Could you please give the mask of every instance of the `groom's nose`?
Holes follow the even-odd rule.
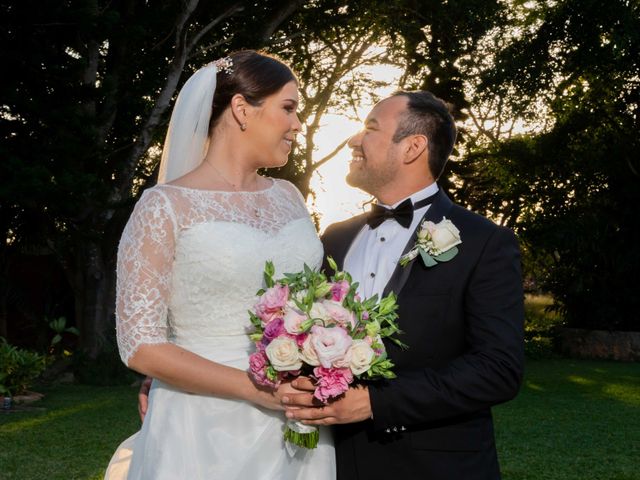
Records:
[[[357,147],[361,144],[361,138],[363,133],[362,131],[350,137],[347,143],[348,147],[352,149],[353,149]]]

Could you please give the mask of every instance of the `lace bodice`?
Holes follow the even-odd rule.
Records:
[[[247,310],[254,304],[256,291],[263,286],[262,274],[266,260],[274,261],[277,274],[301,270],[305,263],[316,268],[322,260],[322,247],[299,191],[287,181],[274,179],[271,187],[258,192],[230,192],[199,190],[164,184],[144,191],[125,228],[119,245],[117,275],[116,323],[119,351],[126,364],[140,345],[172,342],[186,347],[231,335],[245,335],[248,322]]]

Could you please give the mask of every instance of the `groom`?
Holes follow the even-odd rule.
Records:
[[[371,212],[328,227],[323,237],[326,255],[334,257],[339,268],[349,271],[359,284],[361,296],[394,292],[398,298],[401,339],[410,348],[403,350],[387,342],[387,352],[395,365],[396,379],[350,389],[341,399],[319,409],[307,391],[286,398],[288,417],[320,425],[336,424],[335,437],[339,480],[374,479],[485,480],[500,478],[490,407],[513,398],[518,392],[523,370],[523,300],[518,243],[511,232],[451,202],[436,183],[452,150],[456,135],[455,124],[444,103],[428,91],[400,92],[379,102],[367,117],[364,130],[349,140],[353,155],[347,182],[375,196],[378,203]],[[455,227],[440,231],[452,243],[459,236],[458,253],[450,260],[427,267],[419,254],[404,267],[398,264],[399,258],[414,247],[422,221],[441,222],[445,218]],[[307,381],[300,379],[293,383],[303,390],[314,389]]]

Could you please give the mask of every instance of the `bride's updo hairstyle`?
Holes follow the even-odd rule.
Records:
[[[221,68],[217,74],[217,83],[212,104],[212,112],[209,124],[209,134],[211,134],[225,110],[229,105],[233,96],[237,94],[243,95],[247,102],[253,106],[260,106],[265,98],[279,91],[288,83],[292,81],[297,83],[297,79],[289,67],[274,57],[251,50],[243,50],[228,55],[232,62],[231,74]]]

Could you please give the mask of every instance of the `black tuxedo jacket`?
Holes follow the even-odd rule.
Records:
[[[490,407],[513,398],[519,389],[523,371],[523,298],[519,250],[516,238],[511,231],[454,204],[440,191],[423,219],[437,222],[446,216],[460,231],[462,243],[458,245],[459,253],[450,261],[426,268],[419,256],[406,267],[397,267],[384,292],[394,291],[398,298],[399,324],[404,333],[399,337],[409,348],[403,351],[390,342],[386,343],[388,354],[395,364],[396,379],[371,383],[368,388],[374,419],[355,424],[336,426],[334,430],[339,480],[366,479],[488,480],[500,479]],[[366,215],[360,215],[349,220],[329,226],[323,236],[326,257],[332,255],[341,269],[351,243],[365,223]],[[417,231],[405,247],[405,253],[414,246]]]

